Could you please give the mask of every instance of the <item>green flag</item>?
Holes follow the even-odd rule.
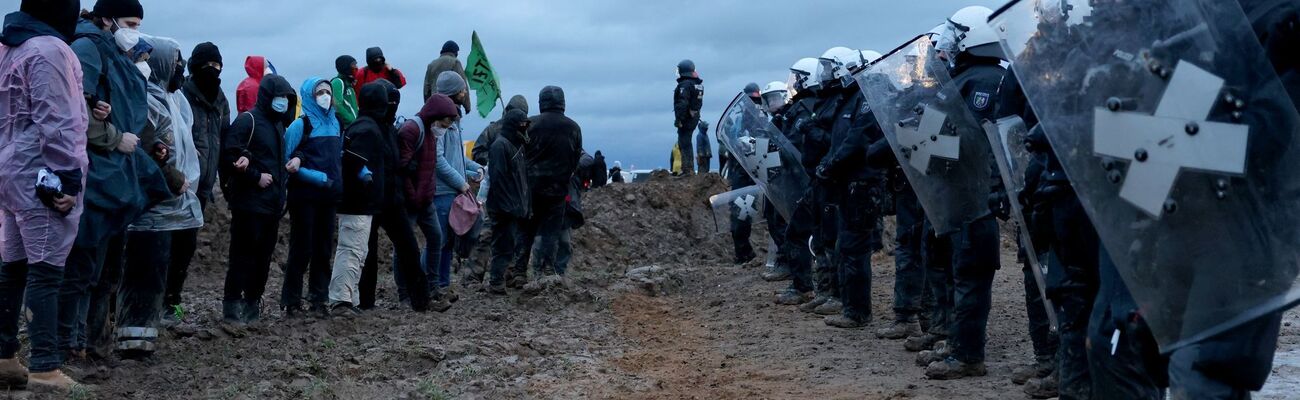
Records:
[[[501,93],[499,81],[484,51],[480,41],[475,30],[472,37],[472,48],[467,60],[466,74],[469,81],[467,85],[476,92],[477,100],[477,106],[480,116],[486,118],[495,107],[497,100],[501,98]]]

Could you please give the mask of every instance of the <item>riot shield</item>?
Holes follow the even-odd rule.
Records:
[[[780,214],[787,220],[792,217],[797,202],[803,195],[809,184],[809,178],[800,161],[801,155],[785,136],[747,96],[738,95],[724,112],[716,131],[717,138],[740,164]]]
[[[764,197],[759,186],[754,185],[711,196],[709,200],[715,227],[716,233],[727,233],[731,231],[733,218],[756,224],[764,221]]]
[[[1296,141],[1298,114],[1236,1],[1209,0],[1139,0],[1096,5],[1080,17],[1068,2],[1022,0],[1008,5],[989,20],[1000,33],[1023,88],[1089,217],[1164,352],[1169,352],[1296,303],[1300,298],[1296,283],[1300,220],[1300,148]]]
[[[1030,131],[1019,116],[1012,116],[995,121],[985,121],[983,125],[1001,178],[1010,200],[1011,219],[1016,226],[1021,244],[1025,250],[1025,257],[1032,270],[1042,303],[1045,307],[1052,327],[1058,327],[1054,308],[1047,295],[1045,275],[1047,271],[1046,265],[1039,260],[1039,249],[1046,251],[1048,246],[1044,243],[1034,243],[1030,234],[1022,205],[1018,200],[1018,195],[1025,190],[1025,171],[1032,162],[1032,154],[1025,148],[1024,143]]]
[[[990,214],[988,199],[994,173],[989,145],[981,126],[975,119],[958,90],[952,85],[947,65],[936,56],[929,34],[915,39],[885,56],[855,76],[901,166],[925,210],[927,217],[939,235],[954,232],[967,223]]]

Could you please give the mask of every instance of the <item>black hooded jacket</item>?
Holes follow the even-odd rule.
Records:
[[[564,197],[568,192],[569,180],[577,170],[583,147],[581,130],[578,124],[564,115],[565,103],[563,89],[553,86],[546,86],[539,95],[539,105],[541,114],[531,117],[532,123],[527,136],[531,139],[525,149],[529,159],[530,168],[528,174],[530,186],[535,194],[556,197]]]
[[[703,87],[703,82],[701,79],[692,77],[680,77],[674,92],[674,107],[676,126],[680,129],[684,130],[689,128],[692,133],[698,125],[701,117],[700,110],[702,109],[704,92]]]
[[[387,163],[386,150],[387,146],[385,128],[381,122],[388,112],[388,92],[384,85],[377,83],[371,83],[362,87],[359,97],[359,117],[344,131],[344,150],[342,170],[344,189],[338,213],[350,215],[377,215],[383,210],[387,181],[384,177],[390,167]],[[368,177],[363,177],[362,169],[369,170]]]
[[[523,110],[511,109],[505,113],[500,122],[499,134],[490,147],[489,158],[491,165],[489,169],[489,184],[486,206],[489,212],[508,214],[517,218],[528,218],[531,211],[531,196],[527,174],[529,164],[524,149],[527,141],[519,129],[519,124],[528,119]]]
[[[292,118],[292,114],[275,112],[272,108],[272,100],[277,97],[287,97],[290,103],[287,110],[295,109],[297,98],[294,90],[285,79],[277,75],[269,75],[259,84],[258,99],[253,109],[236,117],[230,126],[225,130],[220,163],[221,180],[223,192],[232,210],[268,215],[278,216],[282,213],[286,198],[288,175],[284,165],[284,131]],[[247,157],[250,163],[245,171],[237,171],[233,165],[240,157]],[[271,175],[273,182],[266,188],[259,187],[258,182],[262,173]]]
[[[224,92],[218,90],[215,97],[210,98],[204,95],[202,90],[195,81],[191,79],[186,82],[182,90],[191,107],[193,114],[193,138],[200,162],[200,170],[201,174],[197,194],[202,201],[207,202],[214,200],[213,188],[217,180],[217,173],[220,162],[220,155],[222,132],[230,125],[231,115],[231,108]]]

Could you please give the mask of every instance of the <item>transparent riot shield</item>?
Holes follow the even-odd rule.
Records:
[[[1054,308],[1047,296],[1045,276],[1047,272],[1047,266],[1039,260],[1039,249],[1047,250],[1047,245],[1043,243],[1034,243],[1029,231],[1023,207],[1018,200],[1018,195],[1025,190],[1025,171],[1032,162],[1032,154],[1025,148],[1024,144],[1030,131],[1019,116],[1012,116],[995,121],[985,121],[983,125],[1001,178],[1010,201],[1011,219],[1015,225],[1028,262],[1032,270],[1042,303],[1045,307],[1053,330],[1058,326]]]
[[[740,164],[780,214],[787,219],[792,217],[797,201],[802,197],[809,184],[809,178],[800,161],[801,155],[785,136],[747,96],[738,95],[727,108],[717,126],[716,134],[718,139]]]
[[[1297,112],[1236,1],[1211,0],[1141,0],[1096,4],[1090,10],[1073,6],[1078,1],[1021,1],[1009,4],[989,20],[1000,33],[1023,88],[1073,186],[1162,350],[1169,352],[1296,303],[1300,298],[1296,283],[1300,220],[1300,148],[1297,141]]]
[[[716,233],[730,233],[733,219],[745,221],[755,224],[764,222],[764,211],[765,203],[763,193],[759,186],[753,185],[709,197]]]
[[[990,214],[988,199],[995,169],[992,165],[989,145],[981,126],[975,119],[958,90],[952,86],[948,68],[935,54],[930,36],[925,34],[890,53],[855,76],[884,133],[936,232],[940,234],[955,232],[967,223]]]

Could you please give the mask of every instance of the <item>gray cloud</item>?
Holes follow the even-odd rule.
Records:
[[[188,54],[195,44],[209,40],[220,46],[226,65],[222,83],[233,100],[234,87],[246,76],[242,67],[246,55],[265,55],[296,86],[309,76],[333,77],[333,59],[345,53],[363,60],[366,47],[382,46],[389,61],[408,75],[400,115],[410,115],[419,109],[425,68],[448,38],[460,43],[462,62],[470,51],[470,33],[476,29],[500,78],[505,95],[524,94],[536,113],[538,91],[548,84],[566,89],[569,116],[582,125],[588,151],[603,150],[610,162],[621,160],[626,169],[665,167],[675,137],[671,105],[676,62],[685,57],[695,60],[706,87],[705,119],[716,119],[728,102],[747,82],[785,81],[789,66],[801,57],[815,57],[834,45],[885,52],[938,24],[958,8],[973,4],[995,7],[1001,2],[991,0],[912,2],[874,0],[806,1],[717,0],[705,1],[552,0],[448,1],[410,0],[369,1],[299,0],[260,1],[256,0],[143,0],[147,12],[142,32],[176,38]],[[500,113],[500,107],[487,119],[467,115],[463,124],[469,140]],[[84,8],[92,8],[94,1],[83,0]]]

